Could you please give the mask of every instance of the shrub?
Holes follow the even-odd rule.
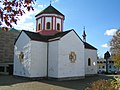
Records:
[[[94,82],[93,82],[91,86],[91,87],[84,89],[87,90],[119,90],[117,89],[116,89],[112,83],[113,80],[99,80]]]
[[[120,76],[118,77],[113,77],[116,79],[111,82],[111,83],[115,88],[116,90],[120,90]]]

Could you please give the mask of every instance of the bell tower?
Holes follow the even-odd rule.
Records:
[[[59,32],[62,32],[63,30],[63,24],[65,17],[63,14],[56,9],[50,4],[49,6],[35,16],[36,18],[36,32],[37,32],[43,35],[53,35]]]

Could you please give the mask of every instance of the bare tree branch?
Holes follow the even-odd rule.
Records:
[[[19,18],[18,17],[23,15],[24,13],[25,15],[25,9],[28,11],[34,10],[33,6],[32,6],[36,0],[0,0],[0,6],[1,4],[0,11],[0,27],[4,22],[8,27],[12,27],[12,23],[18,24],[17,23],[17,22]]]

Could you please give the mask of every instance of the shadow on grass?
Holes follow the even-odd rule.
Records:
[[[9,86],[15,84],[23,83],[27,82],[38,81],[39,84],[39,82],[51,85],[53,85],[66,88],[80,90],[84,90],[85,88],[90,86],[92,82],[96,81],[100,79],[107,79],[105,80],[109,79],[113,79],[113,76],[106,76],[102,75],[90,76],[84,78],[86,79],[75,80],[63,81],[49,80],[43,80],[37,79],[39,80],[35,79],[36,80],[31,79],[18,77],[5,75],[0,75],[0,86]]]

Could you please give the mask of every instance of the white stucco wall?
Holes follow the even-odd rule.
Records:
[[[30,69],[31,59],[31,45],[29,37],[23,32],[22,32],[17,41],[14,47],[14,70],[13,74],[15,75],[27,77],[30,77],[30,73],[31,69],[30,71],[31,67]],[[23,52],[24,53],[24,57],[23,62],[20,62],[19,57],[20,52]]]
[[[46,42],[32,41],[31,42],[31,77],[46,77],[47,73],[47,43]]]
[[[59,51],[58,56],[59,54],[58,59],[58,78],[73,77],[80,77],[85,75],[85,71],[84,60],[84,47],[83,43],[78,37],[75,33],[76,32],[72,31],[68,33],[68,34],[61,38],[61,40],[59,42],[59,48],[58,53]],[[70,52],[75,52],[76,54],[76,59],[75,63],[71,63],[70,58],[69,60],[69,56]]]
[[[59,42],[58,44],[59,41],[52,41],[54,42],[49,42],[48,46],[50,47],[48,48],[49,50],[48,49],[49,53],[48,59],[49,57],[48,62],[48,76],[50,77],[57,78],[58,76],[58,48],[59,44],[58,46]]]
[[[97,50],[87,49],[85,49],[85,74],[88,75],[93,74],[97,74]],[[91,66],[88,66],[88,58],[92,59],[91,60]]]

